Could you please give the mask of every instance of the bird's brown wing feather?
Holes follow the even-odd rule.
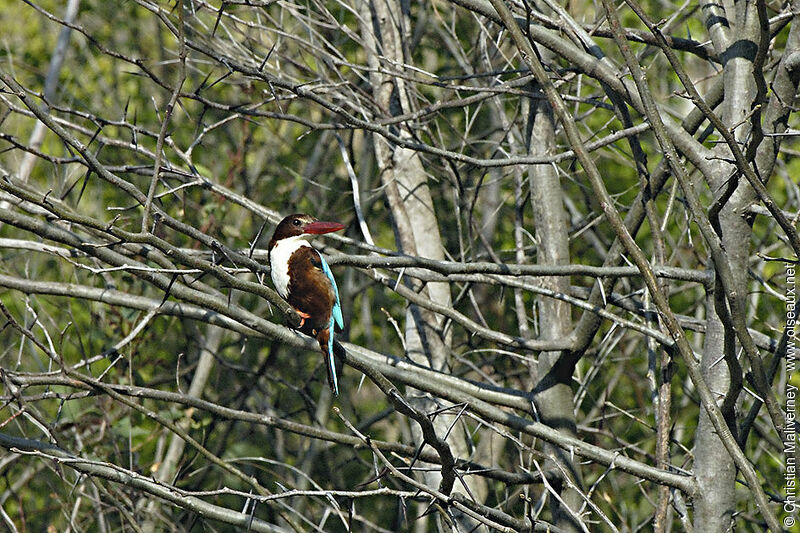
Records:
[[[311,247],[303,246],[291,255],[289,262],[289,303],[297,309],[310,315],[309,324],[313,329],[318,330],[328,327],[330,322],[331,310],[335,301],[335,296],[330,282],[321,270],[321,260],[318,252]]]

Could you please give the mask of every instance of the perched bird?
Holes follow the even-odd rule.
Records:
[[[330,269],[322,255],[308,243],[314,236],[344,229],[344,225],[334,222],[324,222],[306,214],[293,214],[284,218],[277,226],[268,246],[269,260],[273,284],[280,295],[287,300],[301,318],[300,331],[317,339],[325,357],[329,385],[334,394],[338,395],[338,382],[333,353],[334,323],[343,328],[343,318],[337,286]]]

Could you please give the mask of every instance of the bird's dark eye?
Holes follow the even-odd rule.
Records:
[[[296,226],[300,226],[301,225],[301,221],[299,219],[295,219],[291,222]]]

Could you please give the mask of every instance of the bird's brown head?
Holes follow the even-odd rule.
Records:
[[[308,214],[293,214],[286,217],[279,223],[274,232],[269,244],[271,250],[278,241],[287,238],[307,235],[309,239],[314,235],[318,235],[341,230],[346,226],[336,222],[320,221]]]

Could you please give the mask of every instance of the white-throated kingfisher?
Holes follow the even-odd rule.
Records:
[[[341,223],[320,221],[308,214],[293,214],[284,218],[277,226],[268,246],[268,252],[272,281],[277,291],[295,310],[301,318],[300,331],[317,339],[325,357],[329,387],[338,396],[338,383],[333,352],[334,324],[343,329],[343,319],[337,285],[325,258],[308,243],[314,236],[344,229]]]

